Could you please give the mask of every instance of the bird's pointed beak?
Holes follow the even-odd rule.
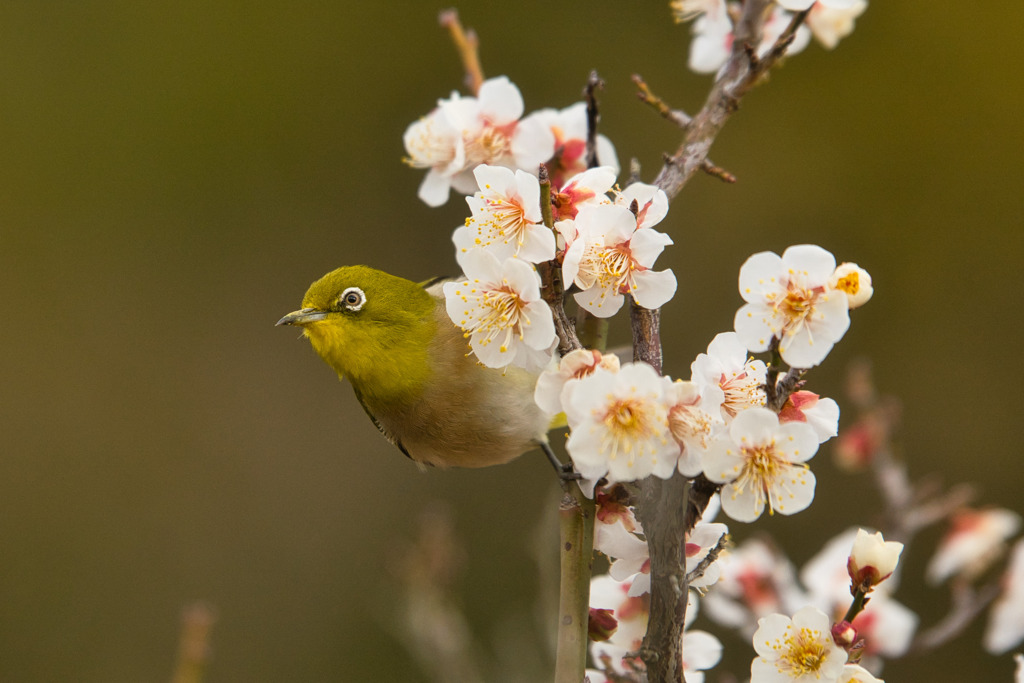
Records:
[[[307,324],[325,319],[328,313],[315,308],[305,308],[289,313],[280,319],[276,324],[276,326],[288,325],[303,326]]]

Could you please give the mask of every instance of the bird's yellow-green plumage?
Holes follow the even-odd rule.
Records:
[[[549,420],[532,400],[536,374],[513,368],[498,370],[484,367],[470,354],[467,340],[446,314],[439,285],[425,286],[364,266],[348,266],[333,271],[312,284],[303,299],[302,309],[283,317],[278,324],[299,325],[317,353],[342,377],[351,383],[360,402],[382,433],[412,459],[430,465],[478,467],[506,462],[544,442]]]

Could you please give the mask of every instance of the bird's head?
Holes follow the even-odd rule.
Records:
[[[348,378],[361,393],[383,396],[415,390],[429,375],[426,350],[437,329],[434,315],[435,301],[419,284],[364,266],[346,266],[328,273],[311,285],[302,300],[302,308],[281,318],[276,324],[301,327],[317,353],[342,376]]]

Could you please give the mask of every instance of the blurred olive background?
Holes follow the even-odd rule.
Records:
[[[415,533],[420,512],[438,501],[450,507],[465,554],[457,593],[486,657],[526,626],[541,583],[535,553],[541,519],[554,517],[555,479],[539,454],[489,471],[420,472],[379,436],[352,397],[292,329],[274,329],[275,320],[297,307],[308,283],[339,264],[366,263],[415,279],[456,270],[448,235],[467,213],[460,197],[433,211],[414,197],[423,173],[402,166],[402,130],[462,82],[462,68],[430,2],[218,1],[164,3],[82,0],[0,3],[0,299],[3,303],[0,486],[0,681],[161,681],[171,676],[182,605],[203,598],[218,609],[208,681],[419,681],[427,678],[396,636],[395,559]],[[735,187],[699,176],[680,195],[663,226],[677,241],[658,262],[679,276],[679,295],[664,308],[666,371],[680,377],[716,332],[732,328],[738,268],[750,253],[812,241],[871,270],[877,293],[823,367],[811,374],[811,388],[840,400],[845,366],[859,355],[873,360],[880,388],[904,400],[903,448],[912,473],[979,483],[983,500],[1021,510],[1020,485],[1022,180],[1020,4],[989,9],[943,0],[929,4],[875,2],[834,54],[812,45],[748,98],[720,137],[711,158],[740,177]],[[672,24],[667,4],[523,0],[501,8],[471,0],[460,7],[464,22],[480,32],[485,73],[506,74],[521,88],[528,110],[574,103],[592,67],[604,77],[602,130],[615,142],[623,165],[636,156],[649,180],[680,134],[636,101],[629,75],[638,71],[669,103],[694,112],[711,82],[685,70],[689,28]],[[840,475],[826,445],[813,465],[820,479],[812,513],[761,520],[802,562],[836,531],[873,520],[876,499],[867,477]],[[886,668],[886,680],[1009,680],[1012,663],[981,654],[979,624],[954,646]],[[946,593],[907,582],[902,598],[932,623],[943,614]],[[911,550],[907,576],[920,576],[936,531]],[[741,672],[753,653],[728,640]],[[618,320],[613,341],[626,341],[625,322]]]

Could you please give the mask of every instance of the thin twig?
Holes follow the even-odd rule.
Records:
[[[681,110],[670,108],[664,100],[655,94],[641,76],[634,74],[632,79],[639,89],[637,94],[639,99],[652,107],[663,117],[684,130],[689,126],[692,120],[690,116]],[[727,183],[735,183],[737,179],[735,175],[716,165],[709,159],[705,159],[701,166],[702,171]],[[666,161],[670,163],[671,157]]]
[[[702,578],[705,572],[717,559],[720,554],[727,544],[727,534],[723,534],[715,546],[709,550],[707,555],[701,560],[695,568],[686,574],[686,580],[688,584],[692,584],[696,580]]]
[[[473,95],[477,94],[484,80],[484,77],[478,54],[479,41],[476,33],[471,29],[467,31],[463,28],[456,9],[450,8],[439,13],[439,22],[441,26],[448,29],[464,67],[466,74],[466,85]]]

